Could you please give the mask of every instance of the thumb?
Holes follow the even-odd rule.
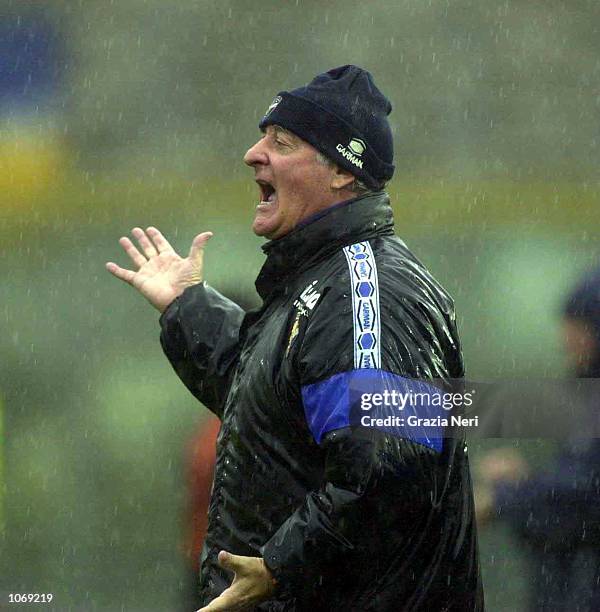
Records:
[[[193,239],[189,254],[189,258],[192,260],[199,260],[202,256],[203,251],[207,243],[213,235],[211,231],[199,234]]]
[[[218,558],[218,562],[221,567],[228,570],[236,572],[240,569],[239,556],[235,555],[224,550],[219,552]]]

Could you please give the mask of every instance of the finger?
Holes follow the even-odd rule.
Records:
[[[133,284],[133,279],[135,275],[135,272],[122,268],[113,262],[107,262],[105,266],[108,271],[118,278],[128,283],[129,284]]]
[[[219,597],[213,600],[206,606],[200,609],[198,612],[231,612],[243,609],[242,601],[231,592],[231,588],[224,590]]]
[[[129,238],[125,237],[121,237],[119,241],[120,246],[121,245],[136,267],[138,269],[144,265],[148,261],[139,251]]]
[[[189,254],[189,258],[196,261],[201,259],[205,247],[207,242],[212,238],[213,234],[212,232],[203,232],[195,237],[192,243]]]
[[[147,227],[146,233],[150,238],[154,244],[159,253],[167,251],[172,251],[174,250],[170,244],[163,235],[157,228],[153,227]]]
[[[137,227],[132,230],[132,235],[136,238],[142,249],[147,258],[150,258],[157,255],[158,252],[148,237],[142,229]]]

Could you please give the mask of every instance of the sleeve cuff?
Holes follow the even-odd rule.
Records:
[[[260,549],[264,562],[267,568],[270,572],[275,586],[275,592],[279,598],[292,598],[294,595],[294,581],[288,572],[286,572],[281,565],[281,559],[270,549],[269,542]]]
[[[169,304],[161,314],[159,318],[159,324],[163,327],[166,325],[168,320],[172,318],[172,316],[177,309],[181,301],[186,297],[186,293],[197,293],[199,287],[205,288],[207,282],[203,281],[189,287],[188,287],[177,297]]]

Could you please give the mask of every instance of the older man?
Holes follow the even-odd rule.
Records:
[[[393,216],[384,185],[394,174],[392,136],[387,117],[392,107],[366,70],[346,65],[318,76],[308,85],[276,96],[260,123],[263,135],[243,159],[254,171],[260,194],[253,225],[254,232],[271,240],[263,247],[267,259],[255,283],[263,306],[247,313],[203,282],[202,252],[211,232],[196,235],[188,258],[180,258],[156,228],[132,230],[142,252],[127,237],[120,240],[138,271],[107,264],[111,273],[135,286],[161,313],[161,343],[175,370],[192,393],[221,419],[207,537],[202,555],[201,596],[205,611],[257,609],[274,611],[293,610],[479,610],[483,609],[467,450],[460,438],[416,434],[407,428],[378,426],[378,419],[364,420],[359,398],[369,397],[378,406],[409,378],[425,380],[463,377],[463,367],[452,300],[394,233]]]

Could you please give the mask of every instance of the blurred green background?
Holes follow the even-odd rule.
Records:
[[[207,280],[220,290],[256,300],[252,284],[264,257],[249,228],[258,191],[240,158],[258,135],[257,122],[277,91],[301,85],[318,73],[341,64],[356,63],[370,70],[392,102],[397,173],[390,185],[398,232],[455,297],[468,373],[474,379],[566,376],[558,329],[560,301],[581,273],[598,261],[600,225],[600,86],[600,7],[596,1],[458,0],[241,2],[130,0],[126,2],[16,2],[0,0],[0,304],[0,432],[2,436],[0,463],[0,607],[10,592],[54,592],[53,610],[180,610],[190,588],[183,554],[186,450],[206,412],[179,383],[159,348],[158,312],[104,270],[107,259],[126,263],[116,240],[135,226],[157,225],[180,251],[187,252],[193,235],[208,228],[215,233],[206,257]],[[528,571],[517,542],[501,524],[481,533],[481,554],[489,610],[522,610]],[[527,439],[516,443],[540,466],[552,454],[552,443]],[[482,451],[500,441],[477,441],[471,445],[473,465]]]

